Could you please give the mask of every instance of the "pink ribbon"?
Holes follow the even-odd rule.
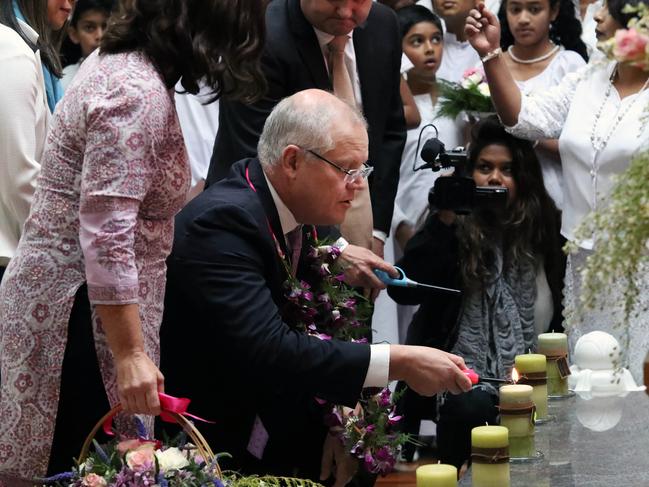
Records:
[[[170,413],[174,413],[206,423],[214,424],[214,422],[202,418],[187,412],[188,405],[190,404],[191,400],[187,398],[179,398],[163,393],[158,393],[161,408],[160,417],[164,422],[176,423],[174,416]],[[103,424],[103,431],[109,436],[115,436],[112,427],[113,419],[118,410],[115,413],[106,418]]]

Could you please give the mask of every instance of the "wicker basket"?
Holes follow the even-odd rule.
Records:
[[[214,466],[214,470],[212,473],[220,479],[223,478],[221,469],[215,460],[215,455],[205,439],[195,426],[184,416],[174,412],[166,411],[183,429],[191,439],[193,443],[204,460]],[[107,419],[115,415],[122,410],[122,406],[118,404],[114,407],[99,420],[87,437],[82,447],[79,457],[79,463],[82,463],[87,458],[92,441],[99,430]]]

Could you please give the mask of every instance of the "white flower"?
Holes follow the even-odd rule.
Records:
[[[487,83],[483,82],[478,85],[478,90],[482,95],[486,97],[490,97],[490,91],[489,86]]]
[[[185,455],[177,447],[171,447],[163,451],[159,450],[155,452],[158,462],[160,470],[164,472],[171,470],[179,470],[189,465],[189,462]]]

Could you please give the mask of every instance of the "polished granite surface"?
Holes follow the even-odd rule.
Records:
[[[643,392],[632,392],[623,397],[603,397],[586,400],[578,396],[550,402],[550,414],[554,416],[554,421],[536,426],[536,449],[543,453],[543,458],[532,463],[511,464],[511,487],[649,487],[649,396]],[[471,469],[459,483],[460,487],[471,487]]]

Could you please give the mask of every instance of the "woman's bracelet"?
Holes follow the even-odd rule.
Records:
[[[499,47],[487,53],[485,56],[481,57],[481,61],[483,64],[494,58],[498,56],[502,53],[502,51],[501,47]]]

